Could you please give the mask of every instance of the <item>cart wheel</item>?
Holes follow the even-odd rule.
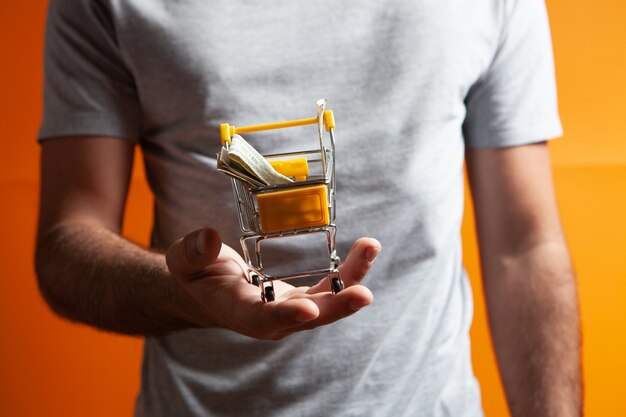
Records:
[[[275,300],[275,295],[274,288],[271,286],[267,286],[269,287],[266,287],[263,294],[262,293],[262,298],[264,302],[270,302]]]
[[[344,289],[344,285],[343,281],[339,278],[337,277],[333,277],[331,280],[331,286],[332,292],[336,294],[337,293]]]
[[[251,284],[257,286],[257,287],[260,286],[260,279],[258,275],[256,274],[252,274],[250,278],[251,280],[250,279]]]

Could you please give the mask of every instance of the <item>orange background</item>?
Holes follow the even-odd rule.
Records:
[[[41,115],[42,46],[46,1],[21,2],[4,0],[0,8],[1,51],[0,80],[2,148],[0,152],[0,229],[2,233],[0,241],[0,416],[131,416],[138,387],[142,340],[102,333],[63,321],[52,315],[38,294],[32,266],[38,186],[38,148],[34,140]],[[584,364],[587,416],[616,415],[626,410],[626,276],[626,3],[622,0],[548,0],[548,6],[552,25],[560,98],[560,109],[566,133],[565,139],[551,143],[558,201],[578,276],[584,336]],[[463,230],[466,264],[472,278],[477,310],[472,331],[474,365],[483,389],[483,401],[487,416],[506,416],[507,412],[490,344],[481,289],[474,232],[470,206],[466,214]],[[136,241],[146,243],[150,228],[151,198],[141,171],[135,168],[124,234]]]

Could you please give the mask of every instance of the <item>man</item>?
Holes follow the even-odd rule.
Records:
[[[391,4],[320,1],[313,3],[278,1],[269,5],[225,0],[214,2],[52,0],[47,27],[45,115],[40,134],[42,146],[42,202],[36,264],[41,290],[53,309],[65,317],[110,331],[146,336],[142,386],[135,410],[138,416],[277,415],[482,416],[479,389],[471,369],[468,332],[472,313],[471,293],[462,267],[459,231],[463,196],[463,163],[466,159],[475,204],[487,303],[494,344],[511,412],[515,416],[575,416],[581,413],[578,318],[575,284],[554,201],[546,140],[560,135],[549,33],[544,3],[539,0],[401,1]],[[281,284],[275,302],[262,304],[257,288],[245,282],[243,261],[235,251],[239,232],[228,180],[216,171],[214,156],[219,148],[219,123],[245,124],[305,117],[318,97],[329,97],[337,119],[338,247],[341,255],[349,252],[340,270],[347,289],[333,296],[323,281],[310,287]],[[156,204],[151,251],[137,246],[119,236],[135,145],[141,145]],[[280,131],[254,142],[262,153],[292,148],[307,136]],[[285,242],[275,249],[284,268],[300,267],[303,249]],[[368,275],[383,246],[385,250]]]

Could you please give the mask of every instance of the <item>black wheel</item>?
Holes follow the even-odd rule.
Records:
[[[256,274],[252,274],[250,278],[250,283],[258,287],[259,285],[260,287],[260,279],[258,275]]]
[[[265,289],[262,297],[264,302],[270,302],[275,300],[275,295],[274,288],[271,286],[269,286],[265,288]]]
[[[339,278],[337,277],[333,277],[331,280],[331,286],[332,292],[336,294],[337,293],[344,289],[344,285],[343,281]]]

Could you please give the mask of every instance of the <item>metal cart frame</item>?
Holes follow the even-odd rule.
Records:
[[[319,149],[314,149],[285,153],[262,155],[269,161],[285,158],[304,157],[311,164],[321,164],[321,175],[312,175],[303,180],[285,184],[254,187],[238,179],[231,178],[240,227],[244,234],[240,240],[245,261],[249,268],[247,278],[251,284],[261,287],[261,299],[266,302],[275,300],[274,281],[327,275],[333,294],[345,288],[338,271],[340,259],[337,255],[335,246],[336,228],[334,224],[336,201],[334,116],[332,110],[324,110],[323,104],[316,117],[305,119],[251,126],[237,127],[225,123],[220,126],[222,144],[227,150],[234,134],[254,132],[315,124],[318,124]],[[326,236],[329,267],[290,274],[276,275],[265,274],[261,248],[262,241],[287,238],[298,235],[320,233]],[[259,196],[273,198],[272,193],[286,192],[298,194],[312,188],[324,192],[327,196],[323,223],[307,226],[298,223],[293,227],[265,230],[261,210],[272,211],[272,206],[260,207]],[[248,243],[253,242],[254,252],[249,249]]]

